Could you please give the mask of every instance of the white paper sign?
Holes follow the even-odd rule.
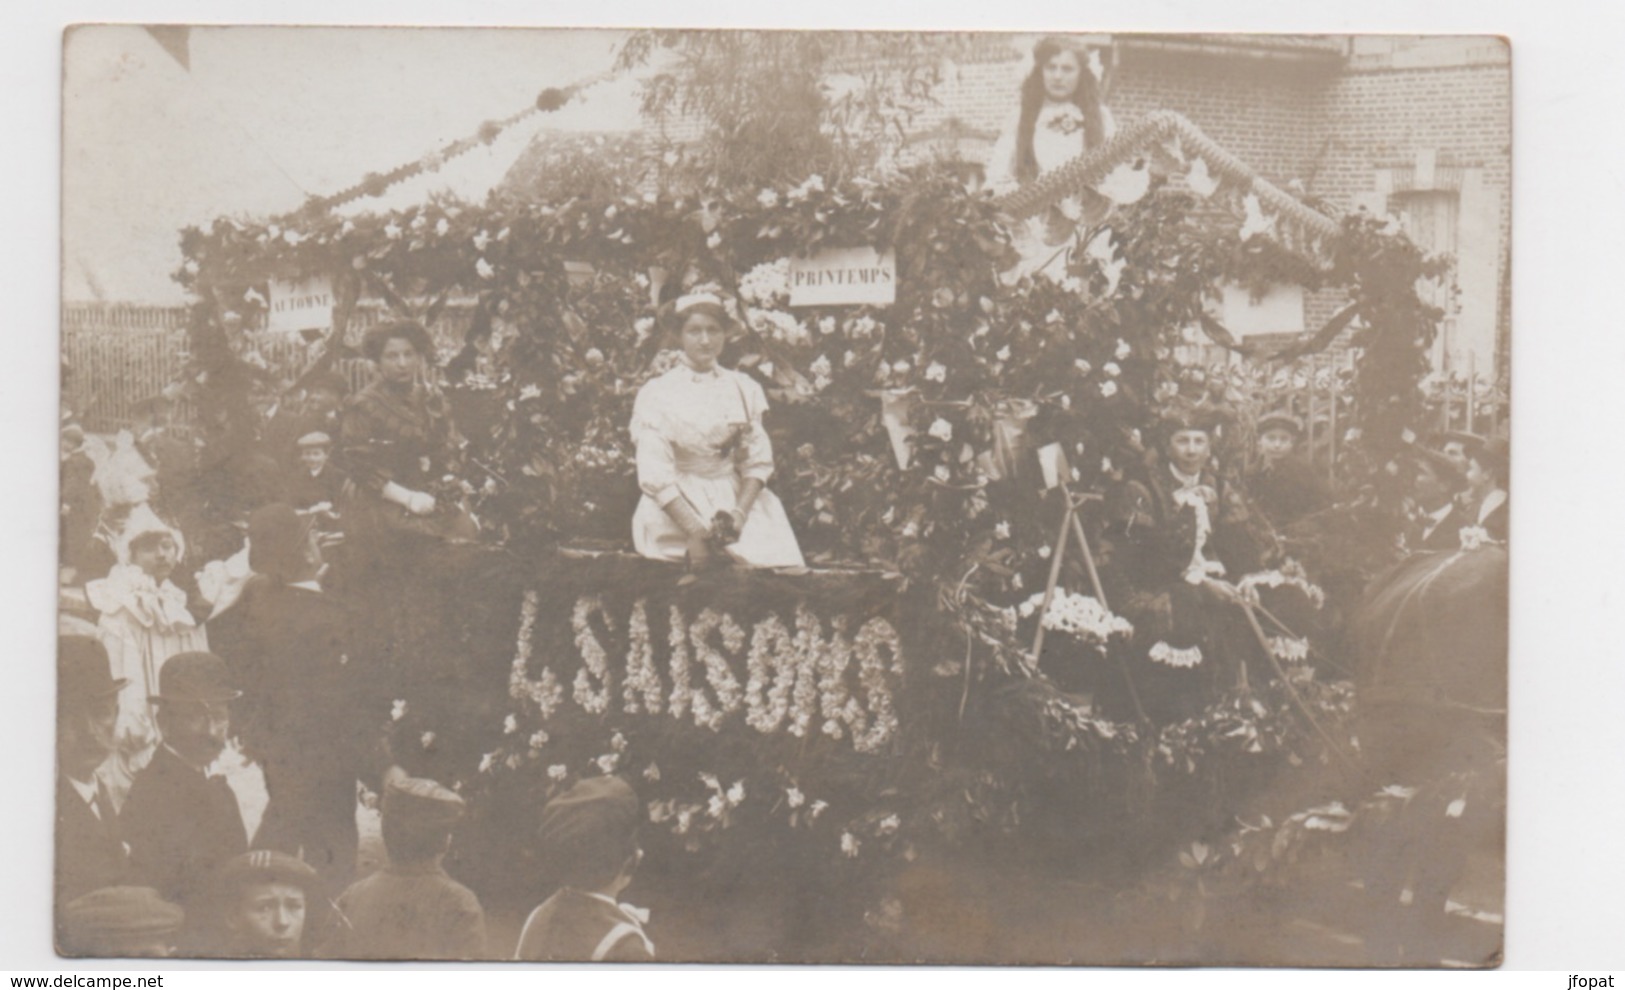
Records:
[[[328,277],[314,277],[300,282],[270,279],[269,294],[268,331],[294,333],[310,330],[326,331],[331,328],[334,299],[331,281]]]
[[[1300,286],[1287,284],[1272,285],[1265,294],[1255,300],[1249,288],[1234,284],[1225,284],[1222,288],[1222,302],[1217,315],[1221,322],[1238,340],[1258,335],[1297,334],[1305,330],[1305,306],[1303,290]]]
[[[897,281],[895,251],[878,253],[872,247],[829,249],[808,258],[790,258],[790,307],[820,305],[891,305],[895,302]]]

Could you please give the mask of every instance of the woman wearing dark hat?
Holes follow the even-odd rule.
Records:
[[[461,503],[448,504],[431,492],[447,476],[457,476],[461,467],[463,441],[452,419],[449,406],[439,390],[423,381],[424,371],[433,364],[435,350],[428,333],[418,322],[400,321],[377,325],[366,333],[362,349],[378,370],[378,379],[353,397],[341,420],[340,461],[354,484],[355,494],[342,509],[352,547],[371,556],[362,566],[392,566],[395,551],[441,540],[469,540],[477,536],[478,526]]]
[[[1303,423],[1288,412],[1272,412],[1260,418],[1256,427],[1258,436],[1255,463],[1245,478],[1248,493],[1259,510],[1275,527],[1283,529],[1303,518],[1326,507],[1330,501],[1330,494],[1324,480],[1309,462],[1297,454],[1296,449],[1303,436]]]
[[[765,486],[773,471],[773,452],[762,420],[768,405],[762,388],[753,378],[717,364],[732,322],[719,295],[698,291],[676,300],[671,317],[682,356],[676,366],[645,384],[636,398],[631,425],[642,497],[632,522],[634,544],[639,554],[659,560],[687,561],[697,568],[726,558],[752,568],[803,568],[805,562],[780,500]]]
[[[1231,582],[1260,567],[1265,557],[1275,552],[1273,532],[1216,466],[1211,456],[1221,414],[1210,406],[1181,402],[1165,412],[1159,428],[1163,458],[1138,479],[1130,479],[1108,494],[1105,537],[1110,564],[1105,573],[1109,594],[1135,628],[1134,648],[1146,658],[1129,669],[1146,713],[1155,719],[1181,718],[1201,709],[1213,693],[1236,681],[1236,665],[1258,649],[1233,599],[1237,593]],[[1117,714],[1131,713],[1118,680],[1106,680],[1104,702],[1118,707]]]
[[[1509,448],[1507,442],[1498,438],[1491,438],[1470,446],[1468,452],[1466,499],[1470,524],[1483,529],[1491,540],[1506,542],[1508,534],[1508,522]]]

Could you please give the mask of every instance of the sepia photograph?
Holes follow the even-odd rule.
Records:
[[[1502,964],[1506,922],[1512,331],[1512,63],[1517,43],[1491,35],[222,26],[75,24],[62,34],[60,388],[54,821],[52,929],[60,957],[669,963],[1490,968]]]

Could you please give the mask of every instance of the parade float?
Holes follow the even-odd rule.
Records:
[[[387,717],[400,761],[459,788],[474,808],[456,869],[491,902],[531,903],[523,835],[502,824],[530,820],[551,794],[584,776],[618,772],[635,784],[646,807],[647,896],[705,913],[705,890],[752,891],[780,906],[779,945],[846,945],[830,917],[895,929],[898,891],[928,891],[941,853],[1078,875],[1129,878],[1230,828],[1240,811],[1296,806],[1352,767],[1351,684],[1321,629],[1321,575],[1286,557],[1237,579],[1243,645],[1271,676],[1224,678],[1187,717],[1159,721],[1143,711],[1133,685],[1164,667],[1223,661],[1146,642],[1108,600],[1113,548],[1102,534],[1101,499],[1147,465],[1160,412],[1174,401],[1221,402],[1190,379],[1175,352],[1194,335],[1245,351],[1211,313],[1218,286],[1295,284],[1337,302],[1323,328],[1270,358],[1290,359],[1336,341],[1359,352],[1347,446],[1374,523],[1394,497],[1383,465],[1413,440],[1438,312],[1418,297],[1417,282],[1441,272],[1383,217],[1329,215],[1266,183],[1177,114],[1159,111],[1135,121],[1104,146],[1001,199],[977,189],[956,162],[700,190],[642,175],[615,188],[537,198],[500,192],[481,204],[436,199],[389,213],[335,213],[334,204],[381,191],[410,171],[371,176],[346,193],[276,218],[224,218],[184,233],[181,282],[195,297],[189,382],[206,444],[241,435],[248,388],[221,327],[228,310],[259,326],[276,307],[310,302],[329,316],[281,383],[352,357],[364,310],[461,328],[441,367],[471,449],[467,475],[450,479],[483,521],[485,543],[457,549],[399,614],[368,617],[417,644]],[[695,284],[716,284],[736,300],[741,331],[722,358],[768,390],[778,492],[812,566],[805,576],[736,571],[696,576],[631,554],[628,528],[637,490],[627,425],[638,386],[665,365],[658,305]],[[1078,231],[1064,278],[1012,277],[1012,224],[1084,189],[1107,204]],[[1239,457],[1242,436],[1220,434],[1218,458]]]

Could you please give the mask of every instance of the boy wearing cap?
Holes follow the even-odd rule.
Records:
[[[229,704],[241,694],[229,685],[225,662],[211,653],[189,652],[170,657],[160,674],[160,691],[154,699],[162,741],[149,764],[136,775],[123,814],[133,873],[142,884],[155,888],[164,898],[190,909],[203,891],[207,876],[221,863],[248,850],[248,839],[237,799],[223,776],[207,772],[224,748],[229,728]]]
[[[475,894],[446,875],[441,864],[449,848],[453,829],[466,808],[461,797],[430,779],[397,778],[386,787],[382,811],[382,836],[389,862],[377,872],[355,883],[339,897],[338,905],[348,923],[328,952],[341,958],[372,959],[472,959],[485,957],[484,912]]]
[[[223,931],[218,943],[209,947],[209,954],[230,958],[298,958],[304,955],[304,936],[309,927],[310,908],[317,900],[317,874],[311,867],[294,857],[271,850],[256,850],[239,855],[223,864],[212,880],[217,899],[214,918]]]
[[[1284,528],[1326,507],[1331,498],[1322,477],[1307,460],[1297,454],[1297,445],[1303,434],[1303,424],[1289,413],[1275,412],[1261,417],[1257,423],[1258,438],[1255,464],[1246,477],[1248,491],[1259,510],[1274,526]]]
[[[120,884],[128,872],[128,854],[113,801],[97,771],[113,753],[120,692],[127,682],[113,677],[107,652],[98,640],[84,635],[59,637],[57,737],[58,778],[56,801],[56,894],[59,907],[94,889]]]
[[[307,511],[324,504],[329,512],[338,504],[345,479],[341,471],[332,465],[330,457],[333,442],[330,434],[323,431],[313,431],[302,436],[296,442],[298,463],[287,483],[286,492],[289,502],[297,509]]]
[[[177,937],[186,917],[182,908],[163,900],[151,887],[110,887],[96,890],[72,900],[64,907],[58,946],[62,955],[92,957],[167,957],[173,954]]]
[[[655,948],[643,929],[647,912],[617,902],[617,897],[629,883],[642,857],[636,834],[640,805],[631,787],[619,777],[604,776],[581,781],[544,806],[538,837],[539,856],[549,877],[562,886],[530,914],[523,928],[514,959],[530,961],[586,961],[653,962]]]

